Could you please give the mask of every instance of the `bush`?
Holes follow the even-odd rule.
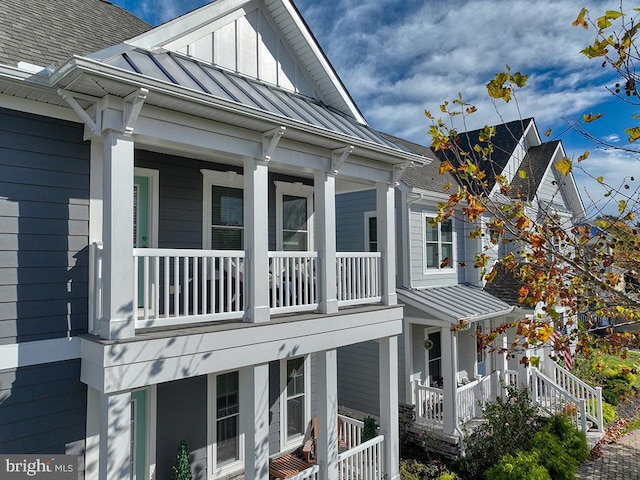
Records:
[[[540,464],[544,466],[553,480],[574,480],[577,472],[578,462],[573,458],[564,450],[558,438],[545,429],[545,430],[537,433],[534,437],[534,447],[533,452],[537,454]]]
[[[377,430],[378,426],[374,417],[368,416],[363,419],[364,426],[361,435],[361,442],[363,443],[376,437],[377,435]]]
[[[466,456],[460,459],[456,464],[456,469],[463,478],[471,480],[482,479],[486,471],[498,462],[503,455],[508,454],[514,455],[520,450],[525,450],[531,448],[531,441],[534,435],[540,428],[537,418],[537,410],[531,403],[528,390],[509,386],[507,390],[508,396],[504,399],[499,399],[484,406],[484,417],[486,421],[471,434],[464,439]]]
[[[544,430],[550,433],[557,438],[561,447],[565,453],[579,464],[587,460],[589,456],[589,451],[586,439],[586,435],[576,429],[569,418],[563,415],[556,415],[551,418],[549,423],[545,426]]]
[[[441,471],[443,467],[441,465],[433,464],[426,464],[413,460],[400,460],[400,480],[421,480],[435,478],[439,480],[442,475]],[[455,479],[455,476],[450,479],[451,480]]]
[[[610,404],[603,400],[602,405],[603,419],[604,425],[609,424],[613,422],[616,418],[616,410],[614,406]]]
[[[189,457],[190,455],[187,441],[183,439],[180,441],[175,461],[172,470],[171,480],[192,480],[192,476]]]
[[[538,454],[534,452],[518,452],[515,456],[510,454],[504,455],[499,462],[488,470],[486,477],[489,480],[551,480],[549,473],[539,462]]]

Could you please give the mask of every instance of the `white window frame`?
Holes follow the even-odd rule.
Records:
[[[238,396],[239,394],[239,406],[243,393],[239,370],[235,369],[209,374],[207,376],[207,463],[208,478],[216,478],[240,471],[244,469],[244,451],[245,443],[244,432],[242,431],[243,411],[239,408],[238,424],[239,422],[238,437],[239,459],[220,467],[217,466],[217,451],[216,447],[217,439],[217,376],[237,372],[239,377]]]
[[[156,462],[156,433],[157,427],[156,423],[157,417],[157,385],[152,385],[142,389],[136,389],[131,391],[146,390],[146,415],[147,413],[146,424],[147,428],[145,434],[146,438],[145,453],[146,457],[145,462],[145,471],[146,478],[155,478]],[[132,454],[132,465],[135,465],[135,448]],[[131,404],[132,408],[137,401],[132,398]],[[137,424],[133,427],[137,429]]]
[[[159,171],[154,169],[135,167],[134,170],[134,176],[146,177],[148,180],[148,202],[149,208],[148,213],[149,229],[148,233],[149,237],[149,248],[157,248],[158,244],[159,205]]]
[[[373,211],[369,211],[364,213],[364,242],[365,240],[364,249],[365,252],[371,252],[370,246],[371,242],[370,235],[369,223],[371,218],[377,218],[377,212]],[[379,251],[379,239],[376,239],[376,244],[378,247],[375,252]],[[377,229],[377,223],[376,226],[376,235],[378,234]]]
[[[280,439],[281,451],[288,450],[302,445],[305,437],[305,432],[291,439],[287,437],[287,380],[287,362],[302,357],[291,357],[280,361]],[[305,377],[304,382],[305,393],[304,408],[304,422],[305,428],[309,424],[311,417],[311,362],[308,354],[304,357],[304,373]]]
[[[457,263],[457,244],[456,223],[454,217],[449,217],[447,220],[451,221],[452,237],[452,257],[447,267],[440,267],[443,258],[442,255],[442,243],[440,230],[440,226],[442,222],[438,222],[438,265],[435,267],[429,267],[427,264],[427,247],[426,231],[427,223],[432,219],[436,218],[436,214],[424,213],[422,220],[422,236],[423,274],[450,273],[454,270]]]
[[[314,245],[314,207],[313,203],[314,197],[314,187],[310,185],[306,185],[299,183],[292,183],[275,181],[276,193],[276,247],[279,251],[283,249],[283,196],[286,195],[306,198],[307,202],[307,242],[306,251],[313,251]]]
[[[242,189],[244,194],[244,175],[233,171],[226,171],[226,172],[201,169],[203,180],[203,217],[202,221],[203,229],[203,249],[207,250],[211,250],[211,225],[212,209],[211,190],[213,186],[218,186]]]
[[[442,332],[440,328],[426,328],[424,331],[424,340],[428,339],[430,335],[436,333],[440,335],[440,342],[441,350],[439,360],[440,358],[440,364],[441,374],[444,376],[442,348],[443,343]],[[425,350],[425,382],[427,386],[432,387],[432,382],[430,368],[430,362],[438,359],[436,358],[431,359],[430,353],[431,349],[429,350]],[[442,388],[442,384],[438,387]]]

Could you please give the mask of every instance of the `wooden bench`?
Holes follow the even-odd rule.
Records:
[[[312,465],[297,457],[291,454],[286,454],[270,460],[269,465],[269,475],[275,478],[285,479],[311,467]]]

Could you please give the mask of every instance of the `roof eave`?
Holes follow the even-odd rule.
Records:
[[[187,102],[194,102],[231,112],[238,113],[260,120],[270,122],[278,126],[284,126],[353,146],[389,157],[389,161],[381,161],[395,165],[402,163],[411,162],[419,164],[428,164],[431,160],[425,157],[363,140],[287,118],[218,98],[177,85],[172,84],[135,73],[129,72],[86,57],[75,56],[51,75],[50,86],[61,84],[75,74],[81,74],[96,75],[129,84],[137,88],[144,87],[155,93],[175,97]]]

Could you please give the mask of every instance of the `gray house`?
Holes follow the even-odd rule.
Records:
[[[512,343],[515,333],[510,331],[496,339],[496,351],[488,352],[478,348],[476,335],[510,321],[539,314],[540,310],[524,308],[517,301],[517,284],[505,275],[499,275],[494,283],[486,285],[474,263],[476,254],[483,253],[493,262],[518,246],[491,242],[491,234],[487,226],[490,218],[481,218],[473,225],[458,212],[446,220],[434,223],[438,202],[446,202],[451,194],[457,190],[460,180],[449,172],[438,174],[438,161],[428,165],[408,167],[396,192],[397,281],[399,301],[405,304],[402,335],[399,344],[399,396],[404,412],[414,411],[413,431],[428,431],[441,441],[436,448],[453,455],[457,453],[463,429],[473,425],[482,415],[482,405],[502,394],[503,383],[530,385],[537,401],[544,404],[547,398],[536,397],[536,391],[558,389],[558,398],[577,403],[583,401],[565,388],[577,379],[548,360],[549,348],[521,353],[541,357],[541,371],[534,372],[519,363],[519,357],[509,358],[497,350]],[[533,120],[527,119],[496,126],[495,148],[488,176],[489,188],[499,195],[494,175],[503,174],[513,186],[513,194],[524,196],[533,209],[545,209],[562,218],[567,229],[584,217],[584,210],[572,178],[560,179],[553,165],[565,156],[560,142],[542,143]],[[376,355],[376,344],[343,346],[338,353],[340,403],[350,408],[376,414],[376,383],[361,373]],[[374,192],[345,193],[338,198],[338,247],[344,250],[376,250],[376,220]],[[385,137],[420,155],[436,157],[428,148],[393,137]],[[602,429],[601,414],[595,406],[581,417],[588,417]],[[598,392],[590,388],[589,398],[583,402],[587,410]],[[483,235],[474,238],[468,234],[480,225]],[[462,136],[472,142],[479,133],[475,131]],[[520,170],[528,172],[524,179],[516,173]],[[543,405],[552,410],[555,405]]]
[[[397,351],[404,316],[396,294],[394,185],[409,163],[428,164],[426,158],[369,127],[291,0],[219,0],[153,29],[123,10],[103,0],[7,0],[0,7],[0,365],[0,454],[79,455],[79,479],[168,479],[179,440],[187,439],[195,479],[214,479],[242,475],[249,480],[276,477],[377,480],[398,478]],[[380,416],[380,435],[362,444],[360,422],[337,414],[337,385],[344,380],[337,368],[337,348],[368,342],[376,342],[376,411]],[[374,192],[369,207],[377,218],[376,249],[336,249],[338,192]],[[295,454],[312,438],[314,459]]]

